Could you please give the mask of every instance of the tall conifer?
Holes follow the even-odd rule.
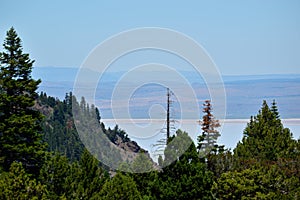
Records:
[[[215,147],[217,139],[220,135],[219,131],[216,129],[221,126],[220,125],[219,121],[216,119],[212,113],[212,105],[210,100],[206,100],[204,104],[203,105],[203,113],[204,113],[202,121],[200,121],[200,123],[202,131],[202,135],[199,135],[198,138],[198,144],[197,148],[202,151],[202,150],[206,153],[210,153],[211,150]]]
[[[23,53],[21,41],[13,27],[7,33],[7,35],[3,45],[3,51],[0,55],[0,154],[0,161],[4,169],[8,170],[10,166],[14,161],[21,162],[27,171],[34,174],[38,172],[43,160],[45,145],[42,143],[39,123],[43,116],[37,111],[33,109],[37,95],[36,91],[41,80],[34,80],[31,76],[32,68],[34,61],[29,58],[29,54]]]

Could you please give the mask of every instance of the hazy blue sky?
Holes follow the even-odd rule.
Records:
[[[110,1],[102,2],[98,0],[77,1],[55,0],[48,1],[36,0],[0,0],[0,37],[2,45],[6,32],[11,26],[15,27],[23,41],[25,51],[30,53],[31,57],[36,60],[36,66],[80,66],[84,59],[95,46],[108,37],[128,29],[153,26],[173,29],[186,34],[193,38],[204,47],[211,56],[219,68],[222,74],[253,74],[300,73],[300,0],[252,0],[242,1],[238,0],[181,1],[143,1],[139,0],[133,1]]]

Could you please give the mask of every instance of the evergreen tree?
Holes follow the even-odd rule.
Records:
[[[232,171],[228,172],[222,174],[220,178],[213,184],[212,191],[217,199],[298,199],[300,192],[300,186],[299,177],[295,176],[290,177],[286,176],[284,171],[280,170],[280,166],[276,165],[272,165],[267,167],[260,165],[256,166],[253,166],[250,168],[245,169],[240,172],[236,171]]]
[[[212,150],[210,154],[209,154],[205,157],[207,162],[207,166],[209,170],[213,172],[214,174],[215,179],[220,177],[223,173],[233,170],[234,166],[234,159],[232,154],[230,150],[228,149],[224,149],[224,146],[218,146],[218,147]]]
[[[53,97],[49,96],[45,93],[41,93],[38,98],[37,104],[36,106],[39,111],[45,115],[44,119],[41,124],[43,132],[43,139],[48,145],[48,151],[54,151],[59,152],[67,157],[71,161],[76,161],[80,160],[81,155],[84,149],[84,146],[78,135],[74,122],[72,110],[73,99],[75,99],[71,92],[66,94],[65,99],[62,101]],[[76,100],[73,101],[76,102]]]
[[[276,119],[279,119],[280,117],[279,112],[277,106],[277,104],[275,100],[273,100],[271,108],[271,112],[275,115]]]
[[[218,131],[216,128],[220,127],[219,121],[215,119],[212,113],[212,106],[210,100],[206,100],[204,104],[203,113],[204,113],[202,121],[200,121],[200,123],[202,131],[202,135],[198,135],[198,144],[197,148],[200,152],[205,154],[210,153],[210,152],[215,146],[217,139],[220,135]]]
[[[141,194],[144,200],[148,198],[152,199],[152,193],[156,193],[154,192],[159,190],[158,189],[159,185],[157,184],[158,180],[158,175],[157,171],[155,171],[153,162],[149,156],[149,154],[143,153],[139,153],[135,158],[133,162],[126,165],[128,166],[126,171],[131,171],[134,173],[128,173],[126,174],[133,178],[136,184],[138,190]]]
[[[204,162],[199,158],[196,147],[192,140],[187,133],[180,130],[178,130],[175,137],[172,137],[170,142],[166,148],[165,153],[165,162],[169,163],[170,156],[174,161],[174,156],[179,155],[175,161],[169,165],[164,167],[159,175],[160,179],[160,190],[156,196],[157,199],[212,199],[210,191],[212,184],[212,173],[208,171]],[[181,148],[187,144],[190,144],[189,148],[184,152]],[[182,152],[182,154],[177,154],[177,152]],[[174,141],[176,142],[174,145]]]
[[[4,42],[4,51],[0,55],[0,154],[0,160],[5,170],[8,170],[11,164],[15,161],[21,162],[27,171],[33,174],[38,173],[43,161],[45,145],[42,143],[40,131],[40,123],[42,116],[39,112],[33,109],[37,95],[36,92],[38,86],[41,81],[39,80],[34,80],[31,76],[32,66],[34,61],[30,60],[29,54],[23,53],[21,41],[13,27],[7,32],[7,36]]]
[[[244,136],[241,143],[240,141],[234,151],[235,156],[241,158],[245,160],[249,160],[254,159],[260,161],[268,160],[271,161],[275,161],[281,158],[285,158],[294,157],[296,145],[296,141],[292,140],[292,134],[288,128],[284,128],[279,118],[279,114],[277,110],[276,104],[273,102],[271,110],[265,101],[263,101],[262,107],[257,116],[249,118],[251,119],[244,131]]]
[[[224,173],[221,176],[218,181],[213,184],[212,191],[217,199],[274,199],[279,197],[273,191],[269,189],[267,185],[269,181],[261,170],[257,169],[246,169],[240,172],[235,171]]]
[[[137,188],[136,184],[132,178],[128,176],[118,172],[112,179],[107,181],[104,185],[100,193],[92,198],[95,199],[101,199],[105,200],[108,199],[129,200],[137,200],[142,199],[141,195]]]
[[[130,166],[131,170],[136,173],[140,173],[149,172],[154,170],[153,165],[152,159],[150,158],[148,153],[144,152],[140,152],[134,159]]]
[[[292,134],[289,129],[284,128],[279,117],[279,113],[275,102],[274,100],[270,109],[266,101],[263,101],[262,108],[256,116],[250,118],[250,121],[244,131],[244,137],[234,150],[235,169],[236,171],[222,174],[218,182],[219,186],[217,186],[221,191],[220,195],[225,197],[228,194],[232,195],[236,195],[240,189],[241,194],[261,199],[264,198],[274,199],[274,197],[284,199],[297,199],[299,196],[300,180],[299,159],[300,161],[299,141],[293,140],[292,138]],[[238,187],[235,192],[231,189],[226,191],[226,195],[221,195],[225,185],[231,185],[232,182],[236,185],[232,187]],[[247,178],[239,179],[235,176],[247,176]],[[248,175],[254,174],[255,176],[248,179]],[[252,185],[245,187],[250,182]],[[256,182],[259,178],[262,181]]]
[[[66,180],[68,179],[66,178],[71,176],[70,171],[71,173],[71,166],[66,157],[62,156],[57,153],[55,153],[55,154],[48,157],[41,170],[39,178],[43,184],[45,184],[49,193],[48,193],[47,197],[51,199],[59,199],[66,196],[67,192],[68,191],[69,191],[70,186]]]
[[[80,178],[79,185],[81,185],[84,189],[84,193],[87,198],[87,199],[91,198],[94,194],[100,191],[104,183],[108,177],[108,175],[99,165],[99,161],[95,158],[86,150],[85,150],[82,155],[81,159],[79,162],[81,169],[81,176],[78,177]]]
[[[70,177],[68,177],[67,183],[70,189],[66,196],[71,199],[90,199],[99,193],[106,180],[108,179],[108,173],[104,171],[102,167],[99,166],[99,161],[94,158],[86,149],[84,151],[79,162],[73,163],[71,172]]]
[[[35,179],[25,172],[25,170],[22,165],[21,163],[14,162],[13,164],[12,162],[9,172],[6,174],[0,174],[0,199],[15,199],[19,200],[36,199],[47,199],[48,193],[46,186],[40,183]]]

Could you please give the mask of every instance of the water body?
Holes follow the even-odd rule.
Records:
[[[165,128],[164,120],[160,119],[156,120],[142,119],[135,120],[127,119],[117,120],[119,128],[125,130],[131,139],[135,141],[143,148],[149,151],[150,155],[156,160],[155,153],[155,149],[153,145],[157,143],[157,141],[165,137]],[[219,129],[221,135],[218,139],[217,143],[221,145],[225,145],[225,147],[230,149],[234,149],[243,136],[243,132],[249,121],[249,119],[229,119],[221,121],[222,125]],[[200,126],[197,121],[189,120],[185,120],[181,122],[177,121],[174,130],[179,128],[184,130],[188,132],[191,138],[197,143],[197,136],[201,134]],[[290,129],[293,134],[293,139],[300,139],[300,119],[283,119],[282,122],[285,127]],[[103,119],[104,124],[108,127],[114,128],[117,122],[113,119]],[[135,132],[139,129],[138,134]]]

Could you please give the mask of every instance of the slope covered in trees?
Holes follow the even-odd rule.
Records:
[[[43,132],[43,139],[48,145],[48,151],[60,152],[72,161],[79,160],[81,155],[84,150],[84,145],[81,140],[76,129],[74,122],[72,111],[72,104],[74,103],[78,105],[81,109],[85,111],[84,118],[89,118],[96,119],[99,123],[102,131],[112,143],[121,147],[122,148],[136,152],[143,151],[143,149],[135,142],[130,140],[126,132],[120,129],[116,126],[112,129],[110,128],[106,129],[104,124],[100,122],[100,114],[98,108],[92,105],[90,106],[88,105],[83,97],[79,103],[71,92],[66,94],[64,100],[60,100],[56,98],[49,96],[45,93],[41,92],[36,101],[34,108],[44,114],[44,119],[41,124]]]
[[[223,146],[219,146],[211,140],[218,136],[217,122],[213,117],[207,101],[204,108],[203,127],[203,134],[199,136],[198,144],[194,144],[192,140],[186,132],[179,130],[171,138],[160,160],[160,169],[156,170],[146,154],[141,154],[133,159],[132,166],[125,162],[119,170],[109,173],[110,169],[98,161],[84,146],[79,137],[75,127],[72,112],[72,106],[74,102],[78,108],[85,111],[85,120],[89,121],[90,117],[94,117],[100,125],[104,135],[115,145],[127,150],[130,139],[125,132],[116,127],[112,129],[107,129],[100,122],[100,114],[98,109],[87,104],[83,97],[79,103],[69,92],[63,101],[47,96],[44,92],[37,96],[36,91],[39,81],[31,78],[32,62],[27,54],[22,53],[21,41],[13,28],[8,31],[4,46],[4,51],[0,55],[0,187],[0,199],[300,199],[300,141],[292,139],[292,134],[289,129],[283,127],[275,101],[270,106],[264,101],[261,109],[256,116],[251,117],[244,131],[244,137],[231,152]],[[213,145],[205,155],[201,154],[201,146]],[[148,169],[149,173],[129,173],[137,170],[141,169]],[[143,152],[141,148],[136,144],[134,151]],[[191,144],[185,152],[182,148],[186,144]],[[127,169],[126,173],[120,169]]]

